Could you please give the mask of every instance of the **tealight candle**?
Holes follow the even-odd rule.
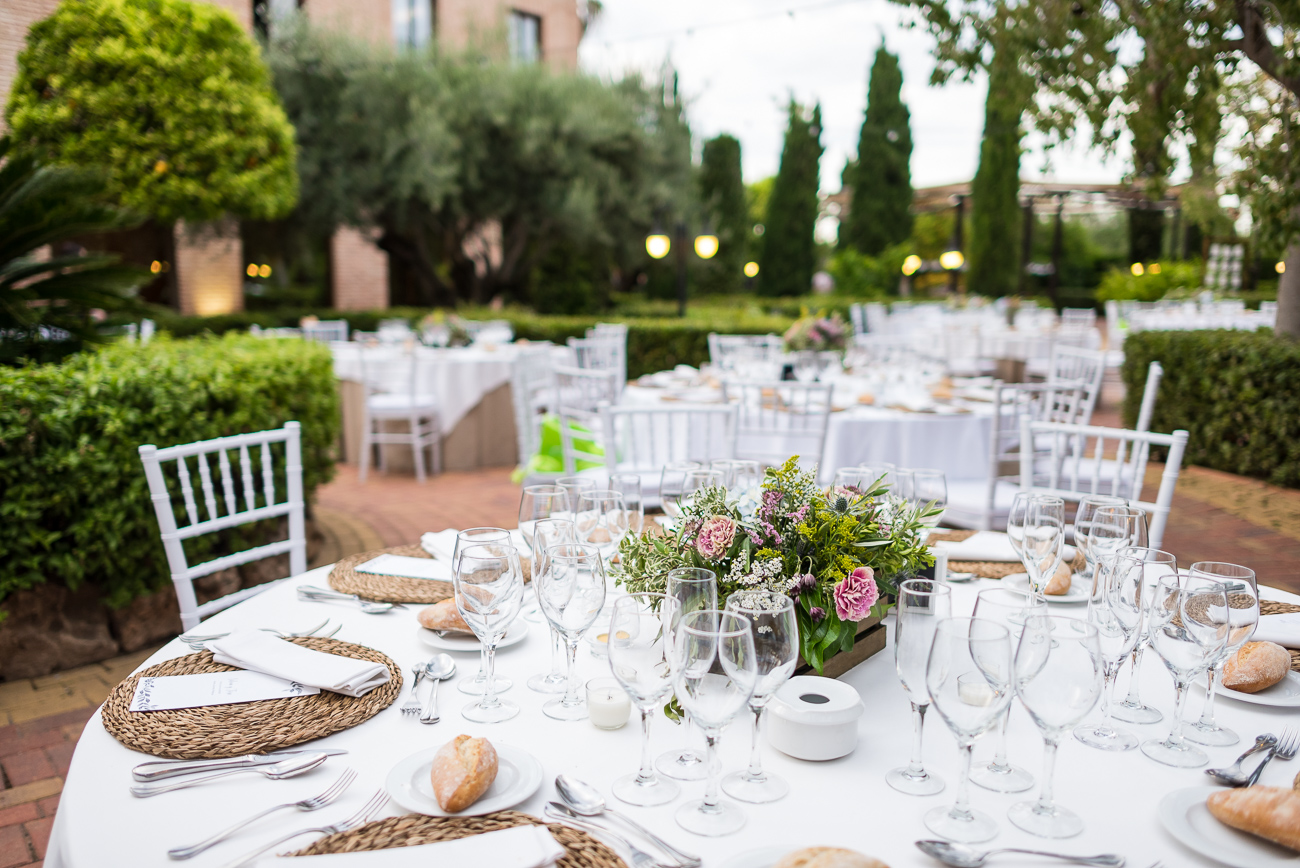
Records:
[[[958,697],[965,704],[982,707],[990,705],[996,698],[996,692],[978,673],[966,673],[958,677]]]
[[[589,680],[586,684],[586,693],[589,719],[593,725],[600,729],[613,730],[625,726],[630,715],[631,705],[629,697],[613,677],[600,677]]]

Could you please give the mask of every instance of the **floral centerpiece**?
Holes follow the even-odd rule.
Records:
[[[794,456],[781,467],[768,469],[757,498],[737,498],[721,487],[701,489],[685,507],[674,531],[666,536],[651,532],[626,536],[620,544],[618,581],[630,592],[665,592],[666,574],[677,567],[704,567],[717,573],[719,607],[732,595],[757,590],[772,590],[795,598],[802,658],[820,673],[827,657],[852,649],[859,620],[886,614],[899,581],[934,563],[921,538],[921,518],[931,513],[924,507],[917,509],[888,496],[888,489],[877,481],[867,491],[853,487],[819,488],[812,473],[800,469]]]
[[[846,347],[849,332],[846,322],[836,313],[826,316],[823,311],[815,315],[809,313],[805,310],[802,316],[792,324],[782,337],[786,348],[789,352],[808,351],[843,351]]]

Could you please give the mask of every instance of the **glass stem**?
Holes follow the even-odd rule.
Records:
[[[494,708],[498,703],[495,691],[494,666],[495,645],[484,644],[485,666],[486,680],[481,708]]]
[[[652,764],[650,746],[650,730],[653,708],[640,708],[642,725],[642,743],[640,769],[635,782],[640,785],[649,785],[655,783],[655,772]]]
[[[562,704],[567,707],[572,707],[581,703],[578,691],[578,686],[576,674],[576,658],[578,641],[566,642],[567,658],[567,667],[566,690]]]
[[[1183,715],[1187,697],[1187,680],[1175,678],[1176,699],[1174,715],[1171,730],[1164,744],[1168,747],[1179,750],[1183,749],[1184,743],[1182,732],[1184,724]]]
[[[706,743],[706,769],[707,773],[705,793],[703,797],[701,810],[705,812],[715,812],[719,811],[720,795],[720,762],[717,749],[718,733],[705,730],[704,734]]]
[[[480,666],[477,674],[475,680],[480,682],[487,679],[488,665],[488,653],[486,645],[482,645],[480,653]]]
[[[1198,726],[1204,729],[1216,730],[1214,707],[1217,690],[1217,684],[1216,673],[1220,667],[1216,666],[1209,669],[1207,673],[1207,696]]]
[[[1098,728],[1099,731],[1108,732],[1112,730],[1110,726],[1112,703],[1112,696],[1116,678],[1121,661],[1114,665],[1107,665],[1104,670],[1104,679],[1103,690],[1101,694],[1101,709],[1103,717],[1102,721]]]
[[[922,758],[924,716],[929,704],[922,705],[912,702],[914,735],[910,762],[908,768],[908,775],[915,778],[926,778],[926,772],[924,768]]]
[[[955,803],[950,815],[960,819],[968,819],[972,816],[969,807],[969,783],[973,754],[973,739],[964,739],[959,744],[961,766]]]
[[[754,782],[761,782],[766,779],[761,766],[760,733],[764,706],[755,707],[751,705],[751,709],[754,715],[751,736],[751,751],[747,776],[747,780]]]
[[[994,761],[990,764],[989,769],[999,773],[1006,773],[1011,770],[1007,758],[1007,737],[1006,732],[1009,720],[1010,710],[1010,704],[1007,709],[1000,715],[996,727],[996,745]]]
[[[1133,663],[1130,681],[1129,689],[1123,704],[1129,707],[1141,707],[1139,680],[1141,659],[1145,644],[1141,639],[1132,654]]]
[[[551,654],[551,676],[565,675],[564,669],[563,650],[564,644],[558,631],[552,626],[550,630],[552,643]]]
[[[1043,772],[1043,784],[1035,810],[1045,813],[1050,813],[1054,812],[1053,801],[1053,789],[1054,767],[1058,745],[1058,741],[1054,738],[1045,736],[1045,746]]]

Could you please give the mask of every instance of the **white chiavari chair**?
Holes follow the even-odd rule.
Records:
[[[666,464],[679,461],[697,461],[707,466],[711,460],[734,458],[735,454],[738,407],[734,405],[682,405],[667,406],[603,406],[599,408],[607,473],[635,473],[640,475],[643,495],[648,506],[657,505],[661,470]]]
[[[426,481],[425,449],[431,449],[432,471],[435,475],[441,471],[441,424],[436,396],[419,388],[417,355],[390,347],[382,348],[362,348],[359,355],[366,396],[363,406],[363,424],[359,473],[360,482],[366,480],[374,447],[378,445],[381,468],[386,468],[385,445],[405,445],[411,447],[417,480],[422,484]],[[407,422],[407,431],[391,431],[389,422]]]
[[[302,328],[302,334],[305,339],[322,342],[347,341],[349,336],[349,325],[347,320],[325,320],[312,323],[303,323]]]
[[[617,372],[612,370],[587,369],[556,365],[554,369],[554,393],[553,406],[559,422],[562,458],[565,475],[577,473],[579,461],[603,465],[606,458],[583,444],[601,445],[602,431],[599,412],[602,405],[615,404],[618,399],[620,386]]]
[[[766,465],[779,465],[792,455],[800,455],[801,464],[810,468],[821,462],[832,405],[833,383],[802,383],[787,381],[765,382],[724,380],[722,384],[723,401],[738,404],[736,458],[757,460]]]

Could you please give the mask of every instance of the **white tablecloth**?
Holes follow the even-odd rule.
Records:
[[[561,772],[586,780],[607,793],[613,779],[633,769],[638,760],[639,728],[633,723],[616,732],[599,731],[586,722],[561,723],[541,714],[544,697],[525,688],[526,677],[546,667],[549,653],[544,626],[530,623],[528,639],[499,653],[499,672],[515,681],[507,697],[522,707],[521,715],[500,725],[473,725],[459,716],[460,707],[472,700],[447,683],[441,695],[443,722],[427,727],[397,709],[407,696],[362,725],[315,743],[351,751],[303,777],[273,783],[251,775],[147,799],[129,797],[130,767],[148,758],[119,745],[103,728],[96,713],[79,741],[62,796],[45,864],[50,868],[98,868],[172,865],[164,852],[170,847],[191,843],[265,806],[315,795],[350,765],[361,775],[337,803],[312,814],[285,812],[262,821],[194,861],[198,865],[217,865],[291,830],[334,822],[349,816],[381,785],[392,766],[407,755],[441,744],[462,732],[531,750],[546,772],[540,790],[517,808],[537,817],[556,795],[552,780]],[[950,783],[942,794],[923,798],[898,794],[884,783],[884,773],[906,761],[910,742],[910,712],[887,649],[843,676],[866,701],[855,753],[825,764],[798,761],[767,749],[765,767],[791,782],[791,795],[773,804],[743,806],[749,822],[740,833],[719,839],[699,838],[678,828],[672,816],[680,802],[657,808],[618,807],[679,845],[702,856],[706,867],[724,866],[737,855],[761,848],[836,844],[874,855],[894,868],[935,866],[911,842],[933,836],[922,823],[925,810],[952,801],[958,761],[954,741],[936,715],[927,716],[926,765]],[[1201,769],[1178,770],[1155,763],[1137,752],[1111,753],[1093,750],[1067,737],[1059,756],[1055,781],[1058,800],[1083,816],[1084,834],[1066,842],[1047,842],[1019,831],[1004,818],[1008,806],[1032,794],[1000,795],[972,788],[973,805],[996,816],[1001,831],[990,846],[1050,847],[1075,853],[1120,852],[1137,868],[1162,858],[1166,867],[1217,865],[1176,843],[1158,823],[1157,802],[1166,792],[1205,783]],[[325,584],[328,568],[320,568],[211,618],[203,625],[215,631],[241,625],[304,629],[328,615],[346,623],[337,638],[380,649],[406,670],[432,653],[417,641],[414,610],[373,617],[343,606],[296,601],[295,584]],[[1218,719],[1247,740],[1295,722],[1295,712],[1219,699]],[[1015,705],[1010,726],[1011,760],[1039,773],[1043,741],[1023,708]],[[1173,696],[1170,678],[1154,654],[1147,655],[1142,675],[1144,699],[1169,715]],[[747,755],[748,731],[740,721],[723,734],[723,770],[740,769]],[[682,745],[687,732],[658,717],[652,734],[655,754]],[[980,582],[954,588],[954,614],[969,614]],[[1276,761],[1264,772],[1262,784],[1289,785],[1294,765]],[[609,670],[583,648],[579,657],[579,677],[586,679]],[[1226,765],[1244,746],[1208,749],[1212,765]],[[146,666],[187,652],[175,640],[146,662]],[[458,654],[459,676],[474,672],[477,656]],[[1144,738],[1164,735],[1168,722],[1134,729]],[[1029,868],[1059,864],[1017,856],[1014,865]],[[986,738],[976,746],[977,761],[990,757],[992,746]],[[683,798],[698,798],[704,785],[686,782]],[[1296,596],[1265,589],[1265,598],[1300,601]],[[1199,712],[1199,692],[1192,697],[1190,714]]]

